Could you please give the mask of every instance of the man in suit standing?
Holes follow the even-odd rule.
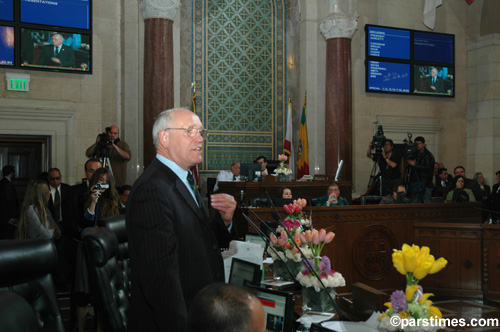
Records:
[[[64,39],[61,34],[56,33],[51,37],[53,45],[47,45],[43,47],[42,52],[36,64],[43,65],[52,66],[71,67],[75,67],[75,56],[73,48],[71,46],[67,46],[63,44]]]
[[[18,217],[19,213],[17,194],[14,186],[12,182],[15,176],[15,168],[11,165],[7,165],[2,168],[2,175],[3,177],[0,181],[0,239],[13,239],[14,237],[15,228],[9,221]]]
[[[62,183],[61,171],[57,168],[51,168],[48,172],[48,177],[50,194],[49,203],[49,209],[54,220],[61,231],[61,237],[55,241],[56,247],[58,254],[58,264],[56,278],[56,282],[61,286],[66,288],[71,284],[74,259],[73,253],[76,248],[73,243],[73,238],[76,232],[76,208],[74,203],[73,190],[68,184]]]
[[[216,221],[210,218],[209,213],[198,192],[190,168],[202,162],[203,142],[207,135],[198,116],[187,109],[172,109],[161,113],[153,125],[153,139],[157,152],[156,157],[134,184],[128,199],[126,216],[131,268],[131,301],[129,331],[187,331],[188,310],[195,296],[203,287],[214,282],[224,282],[224,268],[220,248],[228,247],[229,241],[235,237],[230,230],[235,230],[232,220],[236,205],[235,197],[225,194],[215,194],[211,196],[211,206],[219,212]]]
[[[431,76],[426,78],[424,89],[425,92],[439,93],[443,93],[444,91],[444,81],[441,77],[437,76],[438,72],[438,71],[435,67],[431,67]]]

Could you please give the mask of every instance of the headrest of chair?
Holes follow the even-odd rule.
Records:
[[[116,256],[118,249],[118,240],[114,232],[104,227],[95,228],[95,229],[84,237],[84,241],[91,265],[101,267],[108,262],[108,260]]]
[[[41,331],[38,322],[37,315],[35,311],[27,300],[17,293],[5,291],[0,291],[0,320],[3,332],[32,331]]]
[[[31,280],[37,277],[49,274],[55,271],[57,263],[57,254],[55,246],[52,240],[44,239],[26,239],[22,240],[0,240],[0,285],[4,285],[14,280],[18,283],[24,282],[24,280]]]
[[[100,221],[101,226],[105,227],[109,229],[116,234],[119,243],[128,242],[126,227],[126,224],[125,215],[115,215],[117,216],[112,216],[107,218]]]

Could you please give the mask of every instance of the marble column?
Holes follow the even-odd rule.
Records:
[[[140,4],[140,10],[145,21],[144,56],[144,141],[144,167],[147,167],[156,154],[151,133],[156,116],[161,112],[174,106],[174,87],[173,64],[173,21],[179,9],[179,0],[139,0]]]
[[[352,91],[351,66],[351,39],[357,29],[357,20],[343,16],[335,16],[320,23],[320,29],[326,40],[326,47],[327,51],[326,60],[326,77],[325,130],[325,165],[326,174],[335,174],[339,163],[342,159],[344,163],[342,172],[340,175],[340,180],[345,181],[352,181]]]

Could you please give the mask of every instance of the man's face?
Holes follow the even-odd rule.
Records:
[[[231,167],[231,172],[232,172],[234,176],[239,176],[240,174],[240,163],[234,163],[236,164]]]
[[[48,177],[49,182],[50,186],[57,189],[60,186],[61,182],[61,175],[58,171],[54,170],[53,170],[49,172]]]
[[[393,196],[396,201],[398,193],[401,194],[405,194],[406,192],[406,191],[405,187],[401,185],[402,186],[398,186],[397,191],[398,192],[393,192]]]
[[[448,178],[448,174],[447,171],[443,171],[440,175],[439,173],[439,176],[441,180],[446,180]]]
[[[416,143],[418,151],[423,151],[425,147],[425,143],[418,141],[414,142]]]
[[[384,146],[384,151],[387,153],[391,152],[393,149],[393,147],[390,142],[387,141]]]
[[[438,72],[436,68],[432,68],[431,73],[431,75],[433,78],[436,77]]]
[[[57,34],[53,35],[51,39],[52,39],[52,41],[53,45],[58,47],[62,44],[63,40],[63,37],[61,35]]]
[[[127,203],[128,197],[130,193],[130,190],[125,190],[122,195],[121,193],[120,196],[119,194],[121,200],[124,205],[128,204]]]
[[[202,162],[203,150],[203,138],[198,131],[194,137],[188,137],[186,130],[166,130],[166,134],[164,137],[166,145],[166,157],[176,163],[185,170],[187,170],[191,167]],[[188,110],[181,110],[171,113],[172,120],[169,128],[187,128],[193,126],[200,130],[204,128],[198,116]]]
[[[119,138],[119,130],[117,126],[110,126],[111,130],[109,131],[108,135],[111,140],[115,140]]]
[[[256,162],[261,164],[261,170],[264,171],[266,170],[267,166],[267,162],[264,161],[264,158],[261,158],[257,160],[258,161]]]
[[[87,180],[90,181],[91,178],[97,169],[102,168],[102,164],[100,162],[94,161],[92,161],[87,163],[86,169],[85,171]]]
[[[455,170],[455,176],[460,176],[465,177],[465,170],[462,168],[458,168],[456,169]]]

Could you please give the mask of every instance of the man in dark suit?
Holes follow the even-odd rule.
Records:
[[[18,217],[19,211],[17,195],[15,188],[12,182],[15,176],[15,168],[11,165],[7,165],[2,168],[2,175],[3,177],[0,181],[0,239],[14,239],[15,227],[9,223],[10,220]]]
[[[431,72],[431,76],[426,78],[424,89],[425,92],[442,93],[444,92],[444,81],[441,77],[437,76],[438,72],[438,70],[434,67],[432,67]]]
[[[217,220],[212,219],[197,190],[190,169],[195,165],[202,162],[203,141],[207,134],[198,116],[186,109],[174,109],[160,113],[153,127],[153,138],[157,153],[156,157],[134,184],[128,199],[126,216],[131,268],[131,301],[129,331],[187,331],[188,310],[195,296],[203,287],[214,282],[224,282],[224,269],[220,248],[228,247],[229,241],[236,237],[230,231],[235,229],[231,223],[236,206],[235,197],[225,194],[214,194],[211,198],[211,206],[218,211]]]
[[[77,229],[76,222],[76,208],[74,203],[73,190],[68,184],[62,183],[61,171],[57,168],[51,168],[48,172],[48,176],[50,195],[48,206],[52,216],[61,231],[61,237],[55,241],[56,247],[58,254],[58,264],[56,276],[57,285],[66,288],[71,284],[74,259],[73,259],[76,248],[72,240],[75,235]]]
[[[74,51],[71,46],[67,46],[63,44],[64,39],[61,34],[54,34],[52,37],[52,45],[47,45],[43,47],[41,54],[36,64],[43,65],[53,66],[70,67],[75,67],[75,56]]]
[[[79,221],[84,218],[84,209],[86,197],[88,190],[88,185],[90,180],[94,173],[97,169],[102,168],[102,164],[99,159],[95,158],[90,158],[92,159],[87,160],[84,166],[86,179],[82,183],[71,186],[74,193],[75,204],[77,211],[77,220]]]
[[[493,185],[492,190],[491,201],[492,219],[495,221],[500,219],[500,170],[495,173],[496,175],[496,179],[498,182],[497,184]]]

